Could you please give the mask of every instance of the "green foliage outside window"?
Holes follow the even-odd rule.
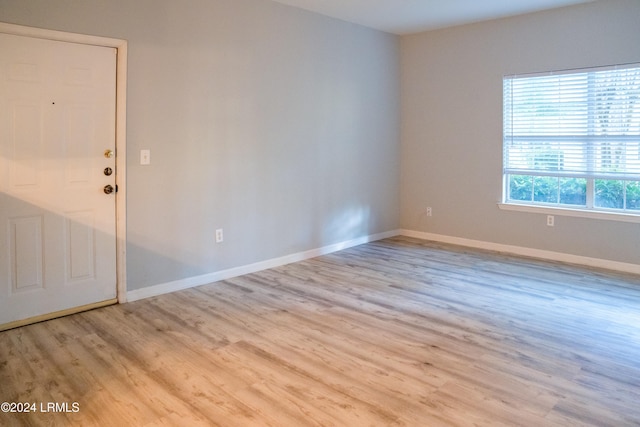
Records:
[[[584,206],[586,205],[586,179],[580,178],[568,178],[529,176],[525,175],[510,175],[509,180],[510,200],[521,201],[529,201]]]
[[[586,206],[587,192],[587,180],[583,178],[566,178],[519,175],[509,175],[509,199],[513,201],[550,203],[563,205]],[[601,208],[640,210],[640,181],[630,181],[595,179],[595,206]]]
[[[621,209],[625,208],[632,210],[636,210],[640,209],[640,182],[636,181],[608,180],[599,179],[595,181],[595,203],[596,207]],[[625,204],[625,194],[626,196],[626,207]]]

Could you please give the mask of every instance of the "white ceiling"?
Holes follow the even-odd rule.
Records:
[[[406,34],[456,25],[487,20],[576,4],[590,2],[595,0],[273,0],[280,3],[296,7],[395,34]]]

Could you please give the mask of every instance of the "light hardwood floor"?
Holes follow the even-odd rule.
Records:
[[[0,414],[0,425],[72,425],[127,426],[163,425],[250,426],[397,426],[486,425],[564,426],[569,425],[623,426],[640,425],[640,278],[513,257],[398,237],[375,242],[310,260],[133,303],[109,307],[0,333],[0,401],[44,403],[78,403],[79,413]]]

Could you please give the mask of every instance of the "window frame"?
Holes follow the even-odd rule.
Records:
[[[640,182],[637,173],[628,177],[626,168],[624,174],[614,173],[610,175],[594,166],[597,158],[602,153],[597,149],[600,141],[624,142],[625,150],[640,141],[640,132],[622,135],[614,135],[602,134],[593,131],[592,124],[597,116],[593,109],[599,90],[591,77],[598,71],[610,71],[633,70],[640,73],[640,62],[613,66],[584,68],[543,73],[503,76],[503,132],[502,193],[501,200],[498,204],[501,209],[516,211],[553,213],[553,214],[616,220],[628,222],[640,222],[640,209],[628,208],[627,188],[630,182]],[[514,131],[514,117],[513,112],[516,107],[521,108],[525,103],[513,105],[513,97],[512,86],[515,80],[548,76],[554,78],[561,75],[570,78],[576,78],[581,74],[586,74],[586,83],[584,87],[585,105],[580,104],[575,110],[567,110],[573,113],[581,107],[587,106],[587,125],[579,124],[577,134],[563,135],[562,125],[552,125],[552,134],[517,134],[518,130]],[[524,155],[530,155],[528,144],[512,145],[517,140],[524,141],[534,141],[533,146],[537,149],[547,144],[551,147],[560,145],[559,141],[566,141],[577,146],[579,151],[583,151],[581,163],[587,165],[583,172],[565,171],[559,159],[557,169],[534,166],[527,166],[519,171],[508,158],[513,146],[525,150]],[[622,208],[610,208],[596,205],[596,182],[600,179],[622,181]],[[585,204],[576,204],[562,203],[561,178],[578,178],[586,182]],[[535,201],[535,177],[557,178],[556,202]],[[510,176],[531,176],[531,198],[527,200],[511,199]],[[637,108],[634,104],[640,104],[640,100],[630,103],[635,125]],[[638,77],[632,74],[633,83],[630,88],[636,89],[635,81]],[[626,165],[630,159],[625,151],[623,161]],[[552,91],[544,92],[542,96],[551,96]],[[558,85],[564,85],[558,77]],[[640,158],[630,160],[636,163]],[[562,157],[567,153],[563,148]],[[537,124],[535,118],[530,123]],[[536,140],[545,142],[536,144]],[[529,89],[525,89],[532,92],[528,96],[535,94]]]

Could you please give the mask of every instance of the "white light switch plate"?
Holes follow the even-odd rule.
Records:
[[[150,163],[150,150],[146,149],[144,149],[140,151],[140,164],[143,165],[149,165]]]

